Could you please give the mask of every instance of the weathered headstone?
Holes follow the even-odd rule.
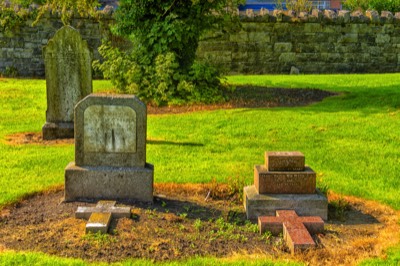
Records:
[[[258,221],[260,235],[267,231],[271,232],[273,236],[282,233],[285,240],[292,254],[296,252],[311,248],[317,246],[310,234],[322,233],[324,230],[324,222],[319,216],[315,217],[301,217],[297,216],[296,212],[292,210],[276,210],[276,216],[259,216]]]
[[[112,218],[130,218],[131,214],[131,207],[116,207],[116,201],[99,201],[96,207],[79,207],[75,213],[75,217],[79,219],[85,219],[89,221],[86,225],[86,233],[90,232],[93,233],[101,232],[102,233],[107,233]]]
[[[70,163],[65,169],[65,201],[92,199],[125,199],[149,202],[153,201],[153,166],[146,163],[146,137],[147,119],[146,106],[133,95],[99,95],[91,94],[78,103],[75,108],[75,162]]]
[[[258,216],[274,216],[277,210],[295,210],[298,215],[305,216],[318,216],[325,220],[327,219],[327,198],[316,189],[316,173],[309,167],[305,166],[305,162],[304,155],[299,152],[266,152],[265,161],[265,165],[254,167],[254,185],[245,187],[244,190],[244,206],[246,210],[247,218],[251,220],[257,220]]]
[[[46,79],[47,101],[46,122],[42,129],[44,139],[74,138],[74,107],[79,101],[92,92],[92,72],[91,67],[92,57],[86,41],[83,41],[78,31],[69,26],[65,26],[56,32],[55,36],[50,40],[44,50],[45,73]]]

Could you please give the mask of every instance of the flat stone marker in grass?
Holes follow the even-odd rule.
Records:
[[[110,223],[112,218],[130,218],[131,214],[131,207],[116,207],[116,201],[99,201],[96,207],[79,207],[75,213],[75,217],[79,219],[87,219],[88,221],[86,225],[86,233],[95,233],[99,232],[103,233],[107,233]]]
[[[283,236],[292,254],[296,252],[308,249],[317,246],[310,234],[322,233],[324,230],[324,222],[319,216],[309,217],[299,217],[294,210],[276,210],[276,216],[262,216],[258,217],[258,222],[260,233],[261,234],[269,230],[274,235],[278,235],[283,232]]]
[[[69,26],[64,26],[56,32],[55,36],[48,42],[47,46],[43,49],[45,68],[47,101],[46,122],[42,129],[43,139],[47,140],[65,138],[74,138],[74,107],[79,101],[92,92],[92,56],[86,41],[82,39],[78,31]]]

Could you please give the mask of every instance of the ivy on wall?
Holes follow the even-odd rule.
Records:
[[[22,9],[17,9],[10,7],[0,6],[0,32],[5,33],[10,33],[18,27],[23,24],[29,19],[35,18],[37,14],[37,10],[36,12],[32,12],[27,9],[21,8]]]

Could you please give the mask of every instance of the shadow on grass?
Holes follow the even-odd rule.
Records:
[[[240,110],[244,112],[250,111],[255,108],[263,109],[272,112],[286,110],[301,109],[301,112],[314,112],[318,113],[323,112],[329,113],[353,111],[357,111],[366,115],[386,112],[389,110],[395,110],[400,108],[400,88],[393,86],[385,86],[387,87],[373,88],[363,88],[365,87],[346,89],[344,86],[343,90],[336,95],[324,97],[325,98],[306,106],[279,106],[272,108],[257,106]],[[324,89],[328,91],[330,89]]]
[[[147,140],[147,144],[152,145],[166,145],[183,146],[201,147],[202,147],[205,145],[201,143],[185,142],[177,142],[173,141],[155,140]]]

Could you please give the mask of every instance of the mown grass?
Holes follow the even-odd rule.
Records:
[[[148,123],[147,161],[155,165],[155,182],[208,182],[215,178],[219,181],[244,177],[249,185],[252,181],[253,164],[263,164],[265,150],[299,150],[305,154],[307,163],[318,173],[318,181],[338,193],[353,195],[382,202],[400,211],[400,177],[400,74],[379,75],[319,75],[285,76],[228,76],[228,82],[234,84],[250,84],[271,87],[298,88],[318,88],[342,93],[341,94],[310,106],[289,108],[220,110],[171,115],[149,115]],[[46,97],[44,80],[24,80],[2,79],[0,83],[0,155],[0,206],[14,202],[28,194],[44,190],[52,186],[63,184],[64,167],[75,158],[73,145],[55,146],[23,145],[9,146],[3,141],[6,135],[21,132],[39,132],[45,121]],[[109,90],[111,86],[107,81],[94,81],[95,91]],[[396,250],[389,254],[393,258],[398,258],[400,251]]]
[[[182,265],[193,266],[216,265],[227,266],[281,266],[296,266],[304,264],[293,262],[274,262],[259,258],[251,258],[239,257],[233,260],[227,259],[205,258],[195,258],[183,261],[159,262],[152,262],[148,260],[130,260],[118,263],[111,263],[113,264],[94,262],[96,263],[89,263],[82,260],[61,258],[40,253],[28,252],[30,253],[22,252],[9,252],[0,253],[0,265],[39,265],[44,266],[48,265],[75,266],[92,266],[96,265],[103,266],[107,265],[124,266],[155,266],[159,265],[172,266]]]

